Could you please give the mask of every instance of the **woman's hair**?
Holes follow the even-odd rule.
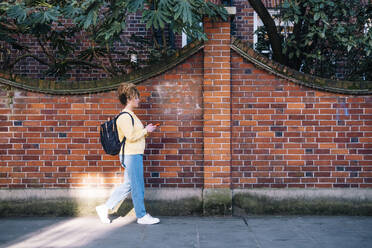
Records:
[[[121,103],[125,106],[127,105],[129,99],[130,100],[134,98],[132,97],[140,97],[139,91],[137,90],[136,86],[132,83],[126,84],[128,83],[122,83],[118,88],[118,96]]]

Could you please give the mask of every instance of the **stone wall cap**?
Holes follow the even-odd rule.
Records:
[[[254,50],[248,42],[244,42],[232,36],[231,43],[231,49],[258,67],[277,76],[300,85],[306,86],[317,90],[330,92],[334,93],[356,95],[372,95],[372,81],[353,81],[335,80],[323,78],[300,72],[278,63],[260,54]]]
[[[138,84],[150,78],[161,74],[171,69],[196,53],[201,50],[204,46],[203,42],[196,40],[179,50],[174,54],[156,63],[132,72],[123,77],[103,79],[96,81],[62,81],[58,82],[50,80],[41,80],[25,78],[17,76],[16,80],[12,80],[9,74],[0,72],[0,84],[9,86],[33,92],[56,95],[76,95],[97,93],[116,90],[119,85],[124,82]]]

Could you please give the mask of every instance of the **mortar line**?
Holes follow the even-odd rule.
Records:
[[[248,231],[251,232],[254,238],[255,244],[256,242],[256,247],[258,248],[262,248],[262,247],[259,241],[258,240],[256,235],[251,228],[249,224],[248,226],[248,220],[244,217],[242,217],[242,218],[244,222],[247,227]]]
[[[294,226],[294,230],[295,228],[299,234],[300,232],[302,236],[307,237],[308,237],[311,241],[316,242],[314,243],[318,245],[316,246],[321,248],[324,247],[321,242],[320,242],[312,235],[308,232],[307,233],[303,232],[303,228],[298,227],[298,224],[295,223],[293,226]],[[304,224],[304,222],[302,218],[300,218],[299,221],[302,224]]]
[[[196,225],[196,248],[200,248],[200,235],[198,227],[198,225]]]

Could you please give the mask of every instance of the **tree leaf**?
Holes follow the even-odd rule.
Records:
[[[126,6],[128,10],[130,13],[134,13],[138,11],[143,9],[144,3],[144,1],[142,0],[129,0],[127,6]]]
[[[84,29],[88,29],[91,25],[95,25],[97,22],[98,15],[96,11],[95,10],[91,10],[88,14],[84,22],[84,26],[83,24]]]
[[[159,9],[163,9],[164,10],[166,9],[171,10],[174,6],[174,0],[160,0],[159,3]]]
[[[44,12],[43,22],[45,23],[46,22],[57,21],[60,14],[58,10],[53,8],[52,9],[48,9],[50,10]]]
[[[146,24],[146,28],[148,29],[148,28],[152,27],[156,29],[164,29],[165,27],[165,23],[170,23],[170,19],[168,17],[166,12],[165,11],[157,10],[148,10],[144,11],[143,19]]]
[[[314,16],[314,21],[318,21],[320,18],[320,13],[318,12],[316,12]]]
[[[9,17],[13,19],[16,19],[18,23],[24,22],[27,16],[27,13],[26,8],[22,5],[14,5],[16,6],[11,6],[7,11],[8,18]]]
[[[61,13],[67,18],[71,19],[76,17],[77,16],[82,12],[80,8],[75,7],[72,5],[69,5],[65,6],[65,7],[61,9]]]
[[[177,20],[180,16],[182,19],[183,23],[187,23],[190,25],[192,25],[193,21],[192,17],[191,6],[188,0],[177,0],[175,8],[175,14],[174,19]]]

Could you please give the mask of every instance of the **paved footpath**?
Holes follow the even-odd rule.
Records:
[[[161,217],[161,223],[157,225],[147,226],[136,224],[133,216],[115,218],[111,224],[101,224],[96,217],[66,218],[0,218],[0,247],[19,248],[49,247],[64,248],[82,247],[87,248],[133,248],[137,247],[162,248],[168,247],[173,248],[191,247],[202,248],[238,248],[242,247],[263,248],[361,248],[372,248],[372,217],[343,217],[305,216],[281,216],[225,217]]]

